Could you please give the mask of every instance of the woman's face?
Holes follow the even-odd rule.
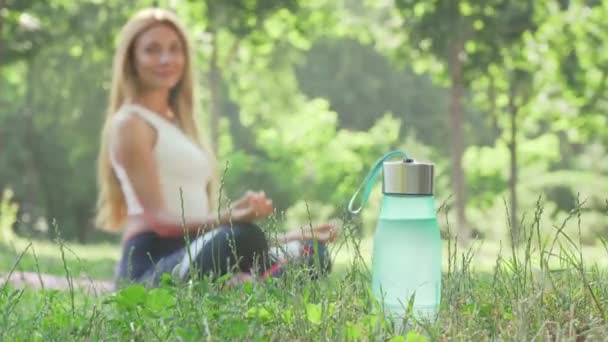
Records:
[[[180,80],[182,76],[185,60],[184,48],[183,43],[178,34],[171,26],[164,24],[157,24],[142,32],[135,41],[133,49],[133,59],[135,71],[139,81],[144,90],[157,90],[164,89],[169,90],[175,86]]]

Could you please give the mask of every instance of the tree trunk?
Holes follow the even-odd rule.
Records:
[[[520,235],[518,217],[517,185],[518,178],[517,147],[517,113],[518,109],[516,103],[515,103],[516,89],[515,81],[512,80],[509,88],[508,109],[511,127],[510,134],[510,142],[509,146],[510,154],[510,177],[509,181],[510,197],[510,205],[511,207],[510,214],[511,230],[512,228],[511,236],[513,245],[518,245]]]
[[[464,174],[462,166],[462,158],[464,150],[463,131],[463,108],[462,101],[464,94],[463,61],[461,57],[464,52],[464,45],[460,40],[455,40],[450,46],[448,63],[451,83],[450,94],[449,114],[450,118],[450,150],[452,167],[451,168],[451,178],[452,188],[455,196],[457,215],[457,229],[459,236],[465,237],[467,233],[465,209],[466,205],[466,200]]]
[[[221,71],[218,65],[218,53],[217,32],[212,29],[212,51],[209,63],[208,79],[209,95],[210,132],[211,136],[211,147],[213,152],[217,157],[219,150],[219,124],[221,100]]]
[[[1,39],[4,37],[0,36],[0,65],[2,65],[5,57],[4,54],[4,41]],[[0,13],[2,12],[6,5],[5,2],[5,0],[0,0]],[[3,31],[3,20],[0,14],[0,35]]]
[[[43,215],[45,220],[48,222],[48,216],[50,209],[48,198],[43,182],[43,178],[40,172],[44,170],[44,166],[40,165],[41,155],[39,151],[39,139],[34,120],[34,113],[32,108],[32,104],[34,100],[34,85],[36,81],[36,74],[34,58],[27,59],[26,70],[26,87],[21,119],[24,123],[24,130],[23,145],[27,153],[23,172],[24,176],[26,203],[31,206],[32,219],[35,220],[38,215]],[[48,236],[50,237],[54,236],[51,227],[49,227]]]
[[[494,75],[489,74],[488,96],[490,104],[490,110],[492,130],[493,130],[495,136],[500,136],[500,129],[498,121],[497,103],[496,88]]]

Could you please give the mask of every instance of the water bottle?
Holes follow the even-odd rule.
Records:
[[[392,318],[397,325],[406,315],[410,304],[414,319],[435,320],[439,311],[441,284],[441,241],[439,228],[437,223],[433,190],[433,164],[415,162],[402,151],[394,151],[387,154],[377,162],[349,203],[349,210],[356,215],[365,205],[380,167],[383,169],[383,194],[380,213],[375,233],[372,260],[372,289],[375,296],[383,305],[385,313]],[[353,209],[354,202],[363,186],[365,189],[361,205],[357,210]],[[395,156],[400,156],[402,160],[388,161]]]

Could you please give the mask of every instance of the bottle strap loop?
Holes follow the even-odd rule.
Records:
[[[396,156],[401,156],[405,160],[409,159],[408,155],[404,152],[400,151],[391,151],[378,160],[368,174],[364,179],[352,197],[349,202],[348,208],[349,212],[353,214],[357,214],[364,208],[367,203],[378,173],[380,170],[384,161],[385,161]],[[360,206],[356,209],[353,208],[355,201],[362,189],[365,189],[362,197]]]

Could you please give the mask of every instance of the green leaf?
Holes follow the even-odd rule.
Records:
[[[120,308],[131,309],[137,306],[145,303],[146,299],[146,291],[145,287],[139,284],[135,284],[125,288],[120,291],[115,297],[115,301]]]
[[[281,314],[282,321],[288,324],[291,324],[294,320],[294,314],[292,310],[290,309],[285,309]]]
[[[267,309],[262,307],[262,308],[259,309],[258,314],[258,318],[264,322],[267,322],[271,320],[272,316],[272,315]]]
[[[244,293],[249,295],[250,294],[253,292],[253,285],[251,281],[245,281],[242,285],[242,286]]]
[[[459,3],[459,9],[461,14],[466,17],[467,16],[469,16],[473,14],[473,9],[471,5],[467,2],[464,1]]]
[[[269,37],[273,39],[277,39],[281,37],[285,30],[285,26],[284,23],[277,18],[273,18],[273,20],[269,20],[265,21],[264,26],[265,30]]]
[[[322,310],[320,306],[321,305],[309,303],[306,306],[306,311],[307,319],[312,323],[317,325],[321,323],[322,317]]]
[[[422,335],[419,333],[415,331],[409,331],[406,336],[405,341],[408,342],[425,342],[426,340],[426,338]]]
[[[465,48],[466,52],[471,54],[475,52],[477,50],[477,46],[475,42],[476,41],[470,40],[465,43]]]
[[[171,274],[167,273],[163,273],[161,277],[160,283],[160,287],[170,287],[174,285],[174,282]]]
[[[422,2],[417,2],[414,6],[414,14],[416,17],[420,17],[424,15],[425,13],[426,7],[426,3],[421,1]]]
[[[75,45],[70,48],[69,52],[72,57],[80,57],[82,54],[83,50],[81,45]]]
[[[149,292],[146,303],[147,307],[154,312],[164,316],[168,314],[171,308],[175,306],[175,295],[166,289],[161,288],[159,289],[154,289]]]
[[[246,313],[246,317],[251,319],[255,319],[259,320],[263,322],[267,322],[271,320],[272,319],[272,315],[266,308],[262,307],[251,307]]]
[[[309,40],[304,36],[296,31],[292,31],[288,33],[288,38],[291,44],[292,44],[297,48],[302,50],[306,50],[310,48],[311,44],[310,40]]]
[[[475,30],[479,31],[483,29],[484,27],[485,26],[483,21],[479,19],[478,19],[474,21],[473,26]]]
[[[351,341],[354,340],[358,340],[362,339],[363,335],[362,330],[360,327],[355,324],[351,322],[346,322],[345,329],[346,327],[346,336],[347,340]]]

